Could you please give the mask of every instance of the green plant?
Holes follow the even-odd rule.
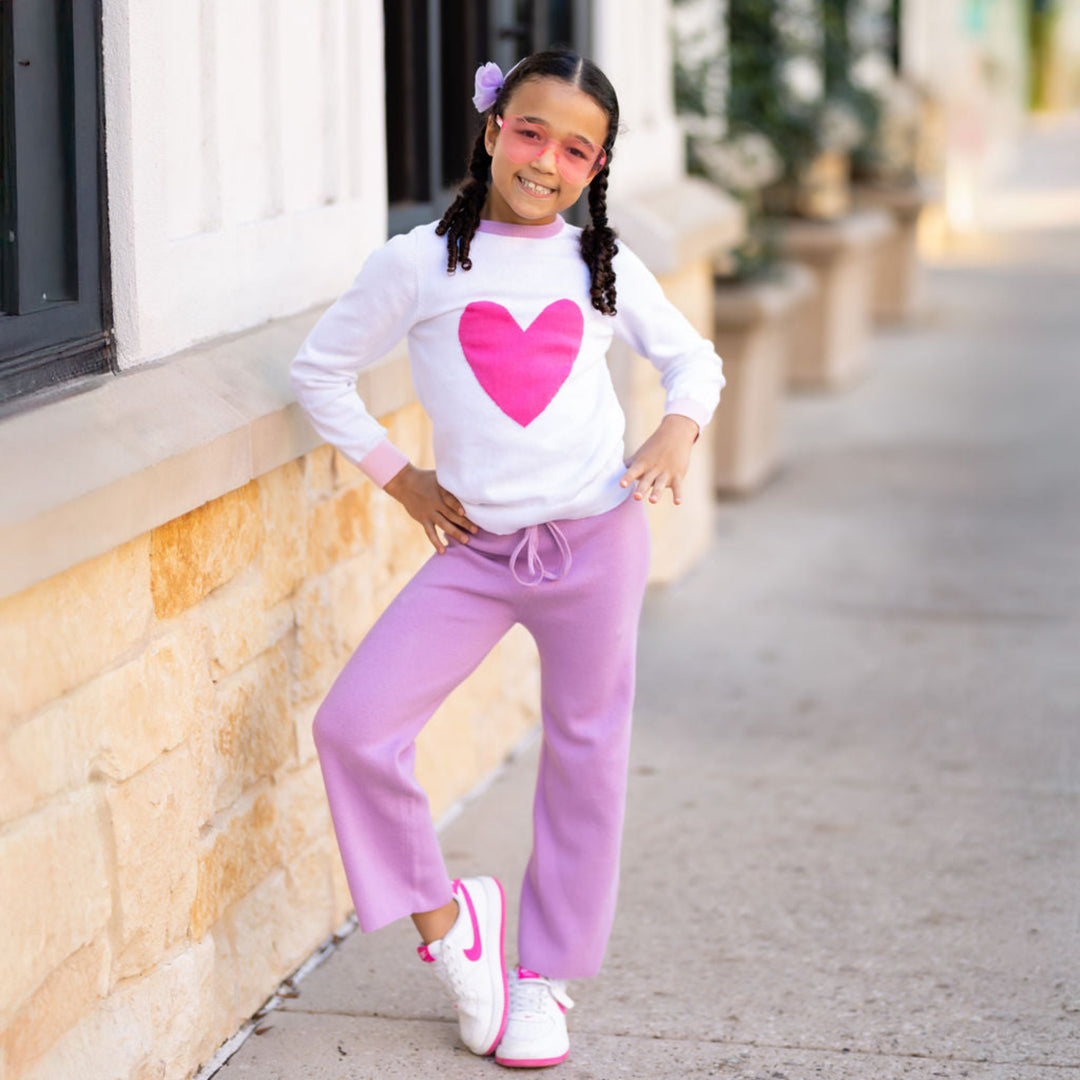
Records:
[[[822,0],[826,109],[846,114],[857,128],[852,135],[848,149],[855,175],[871,173],[884,166],[886,154],[883,145],[883,127],[887,105],[885,98],[895,77],[890,71],[878,72],[876,77],[857,77],[860,68],[872,71],[875,58],[886,64],[885,58],[894,49],[894,4],[884,6],[864,0]]]
[[[779,0],[730,0],[728,10],[728,37],[730,44],[730,86],[727,102],[727,119],[733,135],[756,131],[766,136],[779,154],[784,166],[784,178],[795,181],[800,172],[822,149],[819,112],[812,102],[795,100],[785,79],[785,65],[792,57],[778,20],[781,7]]]

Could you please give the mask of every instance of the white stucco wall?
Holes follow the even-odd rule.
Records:
[[[304,309],[334,296],[346,286],[366,253],[386,236],[382,5],[372,0],[184,0],[103,0],[106,139],[115,328],[120,365],[126,368],[168,355],[190,345]]]
[[[594,0],[593,57],[613,83],[620,100],[621,126],[611,173],[610,189],[614,200],[660,187],[684,176],[684,155],[680,130],[676,122],[673,96],[670,0]]]

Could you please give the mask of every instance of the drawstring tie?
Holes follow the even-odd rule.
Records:
[[[569,572],[572,562],[572,555],[569,543],[557,525],[549,522],[544,524],[553,538],[562,558],[562,566],[557,574],[545,568],[539,556],[537,548],[539,526],[533,525],[525,528],[525,534],[514,549],[509,560],[509,568],[515,580],[523,586],[532,587],[539,585],[543,580],[558,581]],[[526,555],[526,564],[530,578],[527,580],[518,575],[517,562],[524,548]]]

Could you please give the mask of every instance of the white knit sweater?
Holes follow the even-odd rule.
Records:
[[[406,334],[415,390],[432,422],[438,481],[460,499],[471,521],[492,532],[504,535],[531,524],[603,514],[629,494],[618,482],[625,469],[623,440],[625,423],[605,360],[614,334],[655,365],[666,390],[666,413],[680,413],[705,426],[715,409],[724,380],[714,348],[664,296],[656,279],[621,241],[615,259],[618,314],[604,316],[591,307],[588,269],[579,252],[580,230],[558,218],[549,226],[519,226],[483,221],[471,244],[471,270],[446,273],[446,242],[429,223],[394,238],[370,255],[352,285],[326,312],[303,343],[290,368],[293,389],[319,434],[383,485],[407,462],[355,392],[356,373],[384,355]]]

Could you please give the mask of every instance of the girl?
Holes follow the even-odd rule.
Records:
[[[478,70],[474,102],[483,115],[465,183],[442,220],[395,237],[370,256],[352,285],[315,326],[291,366],[293,389],[319,433],[386,490],[423,527],[436,552],[386,609],[333,685],[315,720],[315,736],[336,832],[361,928],[367,932],[410,914],[423,940],[418,953],[447,987],[457,1007],[462,1038],[471,1051],[508,1066],[553,1065],[568,1056],[566,980],[598,973],[613,920],[626,783],[637,625],[646,578],[649,544],[642,501],[656,502],[668,487],[677,504],[692,445],[717,404],[722,378],[719,357],[663,295],[657,282],[608,227],[605,195],[619,119],[616,93],[596,65],[566,49],[531,54],[504,78],[494,63]],[[533,848],[522,890],[517,967],[508,981],[503,955],[504,898],[494,877],[448,880],[424,794],[413,777],[414,739],[436,708],[516,621],[533,633],[541,656],[543,743],[535,798]],[[390,442],[355,393],[355,373],[387,352],[406,333],[416,394],[432,421],[437,470],[417,470]],[[604,358],[614,333],[656,364],[667,392],[666,416],[628,464],[624,461],[624,421]],[[587,187],[591,224],[582,231],[561,219]]]

